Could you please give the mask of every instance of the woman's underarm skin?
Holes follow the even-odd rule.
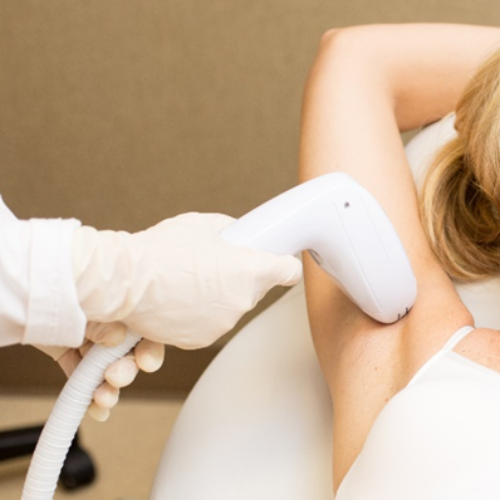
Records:
[[[388,400],[405,385],[422,364],[444,344],[454,331],[466,324],[472,324],[472,318],[459,299],[450,280],[441,269],[429,247],[420,222],[414,185],[406,160],[400,132],[435,121],[453,110],[460,92],[477,67],[500,43],[499,29],[449,25],[374,25],[328,32],[323,38],[305,90],[300,151],[300,180],[304,181],[328,172],[341,171],[352,175],[377,198],[397,230],[410,259],[418,284],[418,297],[412,312],[396,325],[384,326],[368,318],[343,295],[333,283],[306,258],[306,286],[311,327],[319,359],[334,400],[334,484],[339,484],[360,450],[376,416]]]

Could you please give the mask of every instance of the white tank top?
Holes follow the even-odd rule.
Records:
[[[425,363],[408,385],[391,399],[378,416],[360,453],[338,489],[336,500],[500,500],[500,374],[456,353],[452,349],[474,328],[464,327],[455,333],[441,350]],[[473,315],[477,326],[500,329],[500,280],[493,279],[480,283],[457,287],[462,299]],[[437,148],[454,135],[454,115],[450,116],[429,127],[414,138],[407,147],[407,154],[418,188],[421,187],[425,169]]]
[[[371,429],[363,448],[339,488],[336,500],[498,500],[500,496],[500,374],[468,359],[453,351],[453,347],[473,328],[466,327],[459,330],[438,353],[419,370],[408,386],[393,397],[380,413]]]

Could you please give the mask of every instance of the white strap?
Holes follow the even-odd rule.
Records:
[[[450,351],[467,335],[475,328],[471,326],[464,326],[452,335],[441,349],[426,362],[417,372],[410,381],[407,386],[408,388],[417,381],[428,369],[432,365],[436,362],[443,356]]]
[[[460,341],[472,331],[474,330],[474,327],[470,326],[463,327],[453,334],[443,347],[440,352],[442,351],[447,352],[451,351]]]

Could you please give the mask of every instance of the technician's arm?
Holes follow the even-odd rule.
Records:
[[[0,345],[19,343],[39,345],[59,362],[68,375],[86,352],[81,346],[85,337],[95,342],[115,343],[122,338],[127,326],[146,338],[135,348],[135,360],[120,360],[107,370],[106,379],[117,388],[132,382],[139,367],[147,371],[157,369],[163,359],[159,344],[171,344],[187,348],[206,346],[231,329],[241,316],[255,305],[271,287],[278,285],[292,285],[301,278],[301,261],[289,256],[281,257],[236,247],[222,241],[218,235],[233,219],[219,214],[188,214],[167,220],[145,231],[134,234],[81,227],[75,220],[17,220],[4,204],[0,203],[0,315]],[[101,407],[109,408],[117,401],[117,392],[106,386],[94,396]],[[72,346],[79,349],[68,350],[57,346]]]
[[[88,322],[112,324],[120,321],[148,340],[190,348],[206,346],[231,329],[243,314],[252,308],[274,285],[293,285],[302,277],[301,261],[291,256],[277,256],[234,246],[219,239],[219,234],[233,219],[224,215],[191,213],[168,219],[147,230],[133,234],[122,231],[99,231],[90,227],[80,227],[76,220],[17,220],[14,216],[0,224],[0,346],[16,343],[80,347]],[[88,337],[96,341],[104,330],[101,326],[88,332]],[[109,328],[113,334],[118,328]]]
[[[411,261],[418,283],[419,295],[411,314],[395,326],[384,327],[375,323],[347,300],[339,290],[312,265],[306,263],[308,304],[312,329],[320,360],[335,402],[334,437],[334,476],[337,484],[356,457],[376,416],[389,398],[405,383],[418,366],[441,346],[453,330],[472,320],[458,298],[451,283],[432,254],[420,223],[415,190],[400,136],[400,130],[409,130],[437,120],[453,110],[458,97],[468,79],[478,66],[500,43],[500,29],[450,25],[373,25],[329,32],[324,36],[305,91],[301,140],[300,173],[302,181],[332,171],[348,172],[374,194],[396,227]]]
[[[80,222],[73,220],[18,220],[0,198],[0,296],[0,346],[18,343],[32,344],[56,360],[67,376],[71,374],[92,344],[115,345],[123,340],[126,330],[125,325],[119,322],[100,324],[87,321],[78,302],[73,271],[72,244],[74,233]],[[163,346],[144,339],[136,347],[133,354],[112,364],[106,371],[105,381],[94,394],[94,402],[90,409],[93,416],[100,420],[104,420],[113,406],[117,403],[120,388],[131,384],[140,369],[150,372],[159,369],[163,360]],[[76,348],[62,347],[75,344]]]

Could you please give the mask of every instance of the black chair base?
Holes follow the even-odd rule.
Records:
[[[88,453],[80,446],[78,433],[75,437],[69,450],[61,472],[60,481],[64,488],[68,490],[74,490],[90,484],[93,482],[96,476],[96,470],[92,460]],[[28,427],[0,432],[0,461],[31,455],[34,451],[43,428],[43,426]]]

